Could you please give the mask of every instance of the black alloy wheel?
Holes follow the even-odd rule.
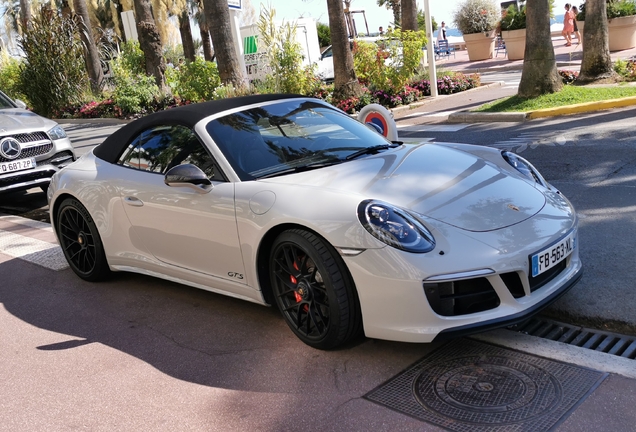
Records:
[[[57,213],[56,224],[56,229],[62,250],[72,270],[81,278],[88,281],[97,281],[105,279],[110,273],[100,237],[96,226],[86,208],[76,199],[69,198],[62,202]]]
[[[327,242],[313,234],[304,230],[297,229],[283,232],[274,243],[270,260],[270,275],[276,302],[290,328],[307,345],[320,349],[329,349],[334,348],[358,336],[361,331],[361,313],[355,289],[343,261],[333,248]]]

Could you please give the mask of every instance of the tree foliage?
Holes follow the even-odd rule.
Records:
[[[20,81],[19,90],[28,98],[35,112],[45,116],[50,116],[55,111],[59,110],[65,106],[81,102],[88,91],[88,77],[83,56],[83,45],[80,39],[76,23],[70,18],[64,17],[59,13],[45,6],[40,9],[38,13],[34,14],[29,26],[23,30],[23,34],[19,40],[19,45],[24,53],[25,58],[20,69]]]

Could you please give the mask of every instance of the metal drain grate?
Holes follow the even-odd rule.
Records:
[[[580,327],[544,318],[540,317],[535,317],[524,323],[508,328],[511,330],[538,337],[568,344],[630,359],[636,359],[636,337],[618,334]]]
[[[456,339],[440,348],[363,397],[368,400],[413,417],[456,432],[528,432],[553,430],[567,418],[609,374],[563,363],[467,339]]]

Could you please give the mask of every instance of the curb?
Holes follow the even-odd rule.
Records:
[[[627,98],[613,99],[604,101],[590,102],[555,108],[551,108],[533,111],[527,113],[527,118],[531,119],[548,117],[566,115],[578,113],[597,111],[636,105],[636,97],[625,97]]]
[[[125,120],[113,118],[101,118],[79,119],[70,118],[66,119],[51,119],[60,124],[95,124],[95,123],[111,125],[116,125],[128,123],[133,120]]]
[[[455,93],[448,95],[440,95],[436,98],[429,97],[423,100],[404,106],[399,106],[388,110],[393,114],[399,113],[403,111],[408,111],[414,109],[439,101],[439,97],[447,98],[459,95],[465,95],[469,93],[478,91],[485,90],[495,87],[500,87],[504,85],[504,81],[497,81],[493,82],[486,83],[478,87],[457,93]]]
[[[447,121],[450,123],[470,123],[493,122],[523,122],[527,120],[589,112],[592,112],[631,106],[636,106],[636,97],[628,97],[624,98],[594,102],[590,102],[560,107],[543,109],[527,112],[509,112],[497,113],[475,112],[458,112],[450,114]]]
[[[447,122],[452,123],[469,123],[492,122],[522,122],[526,120],[528,113],[522,112],[497,113],[477,112],[457,112],[449,114]]]

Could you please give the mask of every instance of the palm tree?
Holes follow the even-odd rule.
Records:
[[[580,73],[577,81],[584,83],[590,82],[612,77],[615,73],[613,69],[609,49],[609,38],[606,5],[606,0],[588,0],[585,4],[585,30],[583,33],[584,42],[584,47]]]
[[[377,0],[377,6],[384,6],[388,9],[392,9],[394,20],[394,26],[400,26],[401,20],[401,0]]]
[[[30,4],[29,0],[20,0],[20,22],[23,28],[26,28],[29,23],[31,22],[32,16],[31,11]]]
[[[214,54],[211,42],[210,34],[204,11],[203,0],[188,0],[188,4],[191,16],[194,16],[200,30],[201,42],[204,58],[207,61],[213,61],[214,57]]]
[[[550,23],[550,0],[536,0],[526,4],[526,42],[522,74],[517,95],[524,98],[536,97],[544,94],[558,92],[562,87],[563,83],[558,73],[553,45],[551,40]]]
[[[353,97],[359,97],[362,93],[362,88],[359,83],[354,70],[353,55],[349,45],[343,5],[342,0],[327,0],[329,23],[332,44],[334,71],[334,99],[339,100],[344,100]]]
[[[240,88],[244,87],[244,81],[237,53],[235,49],[230,22],[230,15],[227,0],[204,0],[204,10],[217,60],[219,75],[223,83],[227,84],[231,84],[236,88]]]
[[[80,31],[80,36],[84,45],[85,59],[93,93],[97,94],[100,92],[104,78],[103,72],[100,61],[99,52],[96,45],[88,12],[87,5],[85,0],[73,0],[76,16],[77,14],[78,27]]]
[[[401,26],[402,30],[418,31],[418,21],[417,17],[418,13],[417,9],[416,0],[401,0]]]
[[[162,53],[162,45],[159,33],[152,14],[150,0],[134,0],[134,6],[137,23],[137,29],[140,43],[140,47],[144,53],[146,70],[147,74],[155,77],[156,84],[163,92],[165,89],[165,73],[166,65]]]
[[[195,60],[195,52],[189,13],[188,13],[187,9],[184,10],[178,15],[179,27],[184,54],[185,59],[191,62]]]

